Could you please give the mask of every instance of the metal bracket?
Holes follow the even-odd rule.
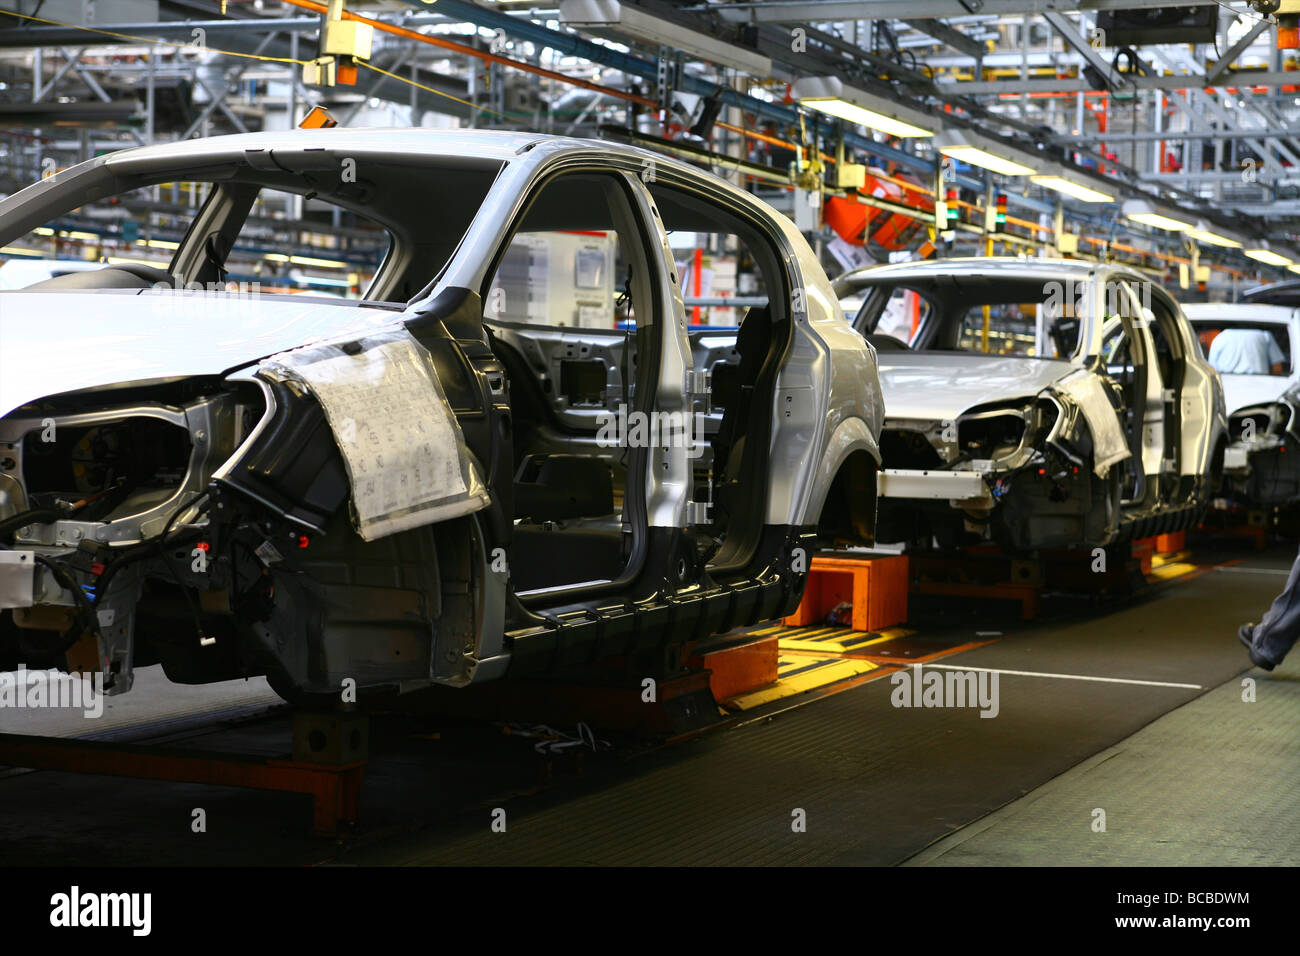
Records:
[[[693,370],[687,373],[686,387],[693,399],[699,402],[702,407],[697,409],[707,415],[711,413],[711,370]]]

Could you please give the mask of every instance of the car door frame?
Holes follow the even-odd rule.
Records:
[[[1141,470],[1142,492],[1141,497],[1122,500],[1123,512],[1130,514],[1139,514],[1155,508],[1160,501],[1159,478],[1164,451],[1164,435],[1163,380],[1154,359],[1155,349],[1149,328],[1141,312],[1141,304],[1128,282],[1139,277],[1125,270],[1102,270],[1093,279],[1094,303],[1090,311],[1099,334],[1096,340],[1098,351],[1095,371],[1114,383],[1105,366],[1103,348],[1106,325],[1117,319],[1130,344],[1129,349],[1135,368],[1140,365],[1143,400],[1142,417],[1136,438],[1124,422],[1130,450],[1134,452]],[[1108,288],[1114,282],[1127,304],[1115,314],[1109,313],[1110,297]],[[1141,355],[1134,354],[1134,344],[1140,347]],[[1152,419],[1159,427],[1153,432]]]
[[[506,215],[491,216],[490,228],[474,235],[477,219],[466,239],[483,252],[473,288],[481,298],[534,199],[558,177],[599,175],[619,184],[639,234],[630,240],[638,243],[650,265],[651,310],[661,331],[655,343],[657,372],[649,395],[637,394],[638,408],[662,415],[676,413],[690,420],[691,398],[688,374],[693,367],[690,345],[686,333],[686,315],[675,267],[666,267],[673,261],[668,239],[653,201],[636,176],[613,164],[584,156],[562,156],[551,161],[524,165],[514,188],[514,199]],[[645,593],[647,580],[652,590],[662,590],[665,574],[672,585],[685,584],[690,568],[681,567],[676,540],[687,524],[688,504],[693,493],[689,438],[630,450],[624,520],[632,525],[635,547],[621,575],[605,583],[556,588],[517,599],[531,610],[561,607],[604,595]]]

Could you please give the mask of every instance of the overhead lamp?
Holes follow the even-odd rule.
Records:
[[[959,161],[982,167],[1006,176],[1023,176],[1036,174],[1036,169],[1012,157],[1031,159],[1027,155],[1013,149],[963,130],[947,129],[935,137],[934,143],[941,153]]]
[[[1244,243],[1219,231],[1205,219],[1199,219],[1193,228],[1186,230],[1188,236],[1201,242],[1212,245],[1230,248],[1241,248]]]
[[[666,46],[705,61],[734,68],[762,78],[772,75],[772,59],[759,53],[696,31],[675,22],[652,15],[637,7],[614,0],[562,0],[559,10],[561,22],[568,26],[585,29],[598,35],[613,34],[617,37],[634,39],[653,46]]]
[[[1084,202],[1095,203],[1115,202],[1115,196],[1083,183],[1080,177],[1068,177],[1063,170],[1030,176],[1030,182],[1051,189]]]
[[[1127,219],[1156,228],[1178,232],[1183,232],[1195,228],[1197,224],[1189,219],[1176,218],[1156,209],[1152,204],[1145,200],[1137,199],[1126,201],[1122,207],[1122,213]]]
[[[1274,251],[1267,242],[1253,242],[1250,247],[1243,249],[1245,255],[1255,260],[1268,265],[1289,267],[1295,264],[1293,259]]]
[[[837,76],[803,77],[792,84],[791,93],[800,104],[823,113],[900,138],[931,137],[935,132],[935,120],[921,112],[845,84]]]

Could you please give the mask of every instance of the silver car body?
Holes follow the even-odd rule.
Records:
[[[76,429],[130,417],[182,428],[189,434],[189,456],[174,487],[106,520],[80,520],[76,514],[17,527],[7,554],[0,534],[0,605],[34,626],[45,608],[97,611],[96,657],[116,693],[130,688],[138,607],[151,579],[175,580],[191,595],[204,592],[204,614],[232,617],[239,640],[259,643],[260,666],[279,670],[282,685],[315,693],[331,693],[349,676],[362,684],[459,686],[521,671],[562,667],[565,648],[591,648],[584,657],[681,647],[700,636],[788,611],[801,595],[806,564],[790,553],[815,540],[825,510],[848,509],[834,538],[870,541],[883,410],[873,351],[848,325],[814,253],[791,223],[750,194],[682,162],[612,143],[508,133],[338,129],[241,135],[124,150],[67,169],[0,202],[0,246],[87,197],[217,167],[245,176],[321,178],[346,159],[407,170],[478,161],[493,172],[490,188],[446,264],[412,299],[395,298],[414,247],[397,242],[377,273],[365,304],[320,301],[301,296],[223,294],[143,285],[86,291],[56,287],[0,293],[0,447],[11,450],[0,476],[0,523],[25,511],[35,490],[24,477],[23,444],[44,427]],[[454,555],[439,523],[363,543],[343,520],[309,519],[283,500],[276,508],[245,487],[240,508],[252,497],[269,507],[247,521],[327,535],[320,567],[379,566],[424,582],[401,591],[410,606],[400,623],[358,584],[355,602],[304,637],[290,608],[275,607],[253,624],[227,605],[233,585],[143,558],[88,610],[71,586],[88,581],[75,563],[81,542],[100,542],[121,552],[172,536],[216,534],[222,517],[193,506],[195,494],[238,486],[248,458],[290,414],[258,361],[308,344],[372,349],[410,333],[424,346],[445,345],[472,368],[470,393],[490,420],[509,413],[509,387],[491,350],[507,348],[521,333],[484,322],[476,304],[497,256],[544,184],[580,173],[613,177],[633,207],[653,264],[637,289],[664,307],[663,321],[653,323],[655,411],[689,417],[708,401],[709,371],[737,358],[733,344],[690,333],[655,189],[674,189],[735,213],[766,243],[790,298],[772,306],[788,320],[789,336],[765,385],[766,462],[754,481],[763,521],[746,556],[735,546],[729,562],[696,566],[683,540],[697,540],[709,491],[700,486],[711,451],[689,441],[645,450],[642,520],[632,532],[668,570],[642,566],[635,579],[588,588],[542,588],[525,598],[495,563],[493,543],[509,537],[510,515],[499,516],[494,482],[510,483],[510,459],[473,449],[472,425],[456,410],[467,439],[456,451],[473,500],[459,509]],[[559,329],[524,342],[545,363],[589,344],[608,355],[610,382],[629,339],[621,332]],[[437,565],[397,555],[414,549],[460,565],[471,597],[456,623],[446,619],[455,586],[438,598]],[[592,451],[595,420],[557,402],[556,419],[577,418],[550,438],[583,454]],[[343,584],[303,592],[298,611],[348,590]],[[387,632],[402,634],[400,652],[375,653],[375,640]],[[186,650],[195,682],[232,675],[206,670]],[[187,237],[172,264],[202,261]],[[706,445],[724,417],[712,409],[704,416]],[[185,385],[188,399],[156,397]],[[526,668],[514,658],[530,647]],[[255,410],[246,429],[235,422]]]
[[[1248,504],[1271,506],[1284,504],[1300,496],[1300,408],[1300,309],[1279,305],[1206,303],[1185,305],[1186,315],[1197,333],[1238,325],[1275,330],[1274,334],[1290,344],[1285,350],[1291,365],[1282,375],[1221,373],[1232,442],[1227,448],[1224,468],[1229,494]]]
[[[882,438],[885,478],[881,491],[881,535],[889,541],[892,534],[947,546],[992,539],[1016,551],[1087,546],[1189,526],[1207,504],[1224,444],[1224,401],[1217,375],[1209,368],[1176,301],[1142,275],[1122,267],[1070,260],[958,258],[872,267],[844,274],[834,284],[842,300],[864,300],[854,324],[877,343],[887,415]],[[1077,345],[1067,358],[982,354],[977,351],[911,349],[891,337],[874,335],[883,300],[871,298],[873,289],[885,298],[910,282],[922,288],[944,284],[975,289],[1013,283],[1032,291],[1035,302],[1076,302]],[[1126,327],[1146,357],[1157,353],[1153,330],[1174,340],[1183,373],[1180,383],[1163,382],[1157,362],[1139,361],[1146,370],[1141,429],[1129,427],[1117,382],[1109,375],[1103,355]],[[964,450],[967,429],[977,436],[984,420],[1013,417],[1025,420],[1019,439],[998,446],[993,454],[974,440],[975,458]],[[1126,447],[1110,465],[1095,469],[1085,432],[1123,432]],[[1112,407],[1083,415],[1079,396],[1110,395]],[[1037,348],[1048,342],[1048,329],[1039,321]],[[914,340],[926,335],[924,320]],[[889,520],[906,511],[908,521]]]

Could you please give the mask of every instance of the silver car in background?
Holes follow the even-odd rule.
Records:
[[[1228,495],[1243,504],[1266,507],[1279,506],[1300,498],[1300,366],[1296,363],[1300,344],[1300,309],[1291,306],[1243,303],[1229,304],[1215,303],[1184,306],[1188,317],[1212,366],[1219,372],[1224,387],[1231,443],[1226,450],[1224,468]]]
[[[1206,362],[1178,304],[1160,287],[1131,269],[1070,260],[957,258],[864,268],[841,276],[834,285],[842,300],[862,300],[851,321],[877,349],[887,412],[881,443],[885,471],[880,490],[879,539],[949,549],[985,541],[1015,552],[1102,546],[1125,539],[1191,527],[1198,522],[1217,485],[1226,442],[1222,385]]]

